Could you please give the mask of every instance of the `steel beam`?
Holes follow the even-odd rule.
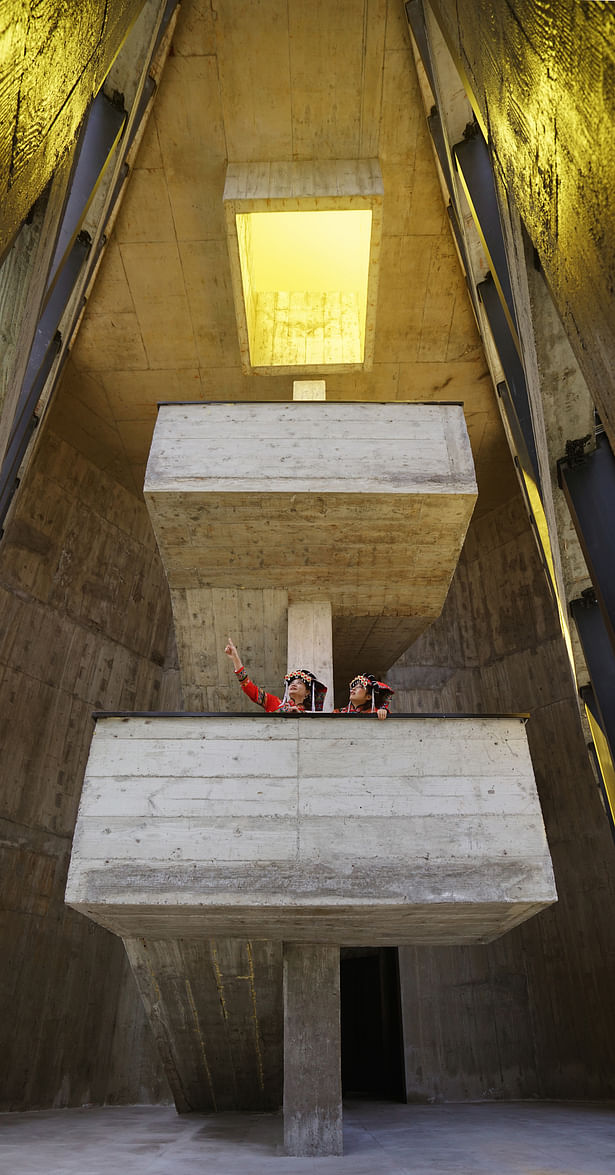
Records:
[[[575,460],[564,459],[558,464],[559,478],[583,552],[601,611],[605,629],[611,644],[611,657],[615,652],[615,535],[613,521],[615,513],[615,458],[605,434],[598,434],[596,449]]]

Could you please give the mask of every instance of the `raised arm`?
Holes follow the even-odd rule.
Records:
[[[242,662],[232,638],[229,636],[224,652],[229,656],[232,661],[235,672],[236,671],[240,670],[242,666]]]
[[[259,705],[269,713],[277,711],[282,704],[281,699],[274,695],[267,693],[262,687],[258,686],[250,680],[244,667],[237,649],[230,635],[224,650],[231,660],[240,685],[243,692],[254,702]]]

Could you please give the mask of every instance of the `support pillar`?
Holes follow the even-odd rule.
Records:
[[[303,381],[293,381],[293,400],[323,401],[326,400],[326,384],[325,380],[305,380]]]
[[[311,670],[327,688],[323,711],[333,711],[332,607],[330,601],[318,602],[300,602],[289,604],[288,611],[288,670],[303,668]]]
[[[339,946],[287,942],[284,946],[284,1139],[286,1153],[295,1156],[318,1157],[343,1154],[340,1022],[340,989]]]

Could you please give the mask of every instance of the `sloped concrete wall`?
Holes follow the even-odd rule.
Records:
[[[611,194],[615,183],[615,165],[612,147],[615,119],[613,100],[615,14],[612,5],[561,0],[549,5],[537,5],[530,0],[494,5],[491,0],[431,0],[453,53],[465,73],[488,132],[496,164],[536,248],[561,319],[611,441],[615,444],[615,399],[612,389],[612,371],[615,358],[615,320],[612,276],[615,256]]]
[[[144,505],[120,483],[57,434],[47,428],[0,545],[0,744],[2,748],[1,866],[3,914],[0,933],[1,1046],[0,1107],[5,1110],[119,1101],[167,1100],[169,1095],[121,941],[64,906],[64,891],[75,817],[92,730],[91,711],[101,707],[165,705],[165,663],[170,621],[168,591]],[[178,705],[177,693],[171,688],[172,705]]]
[[[613,978],[612,945],[615,940],[615,847],[585,747],[562,637],[521,498],[473,523],[443,614],[388,675],[397,690],[395,705],[420,712],[469,710],[486,713],[516,705],[531,712],[527,730],[558,890],[558,903],[489,946],[449,948],[408,947],[400,950],[408,1096],[419,1100],[488,1097],[612,1097],[615,1092],[615,1007],[612,997]]]

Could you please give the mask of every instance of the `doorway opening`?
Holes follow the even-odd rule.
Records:
[[[365,1097],[406,1102],[398,955],[398,948],[342,948],[340,954],[342,1088],[344,1097]]]

